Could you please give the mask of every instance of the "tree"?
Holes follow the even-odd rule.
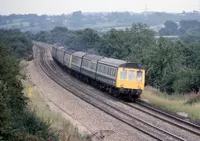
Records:
[[[164,25],[165,25],[165,28],[162,28],[159,32],[160,35],[177,35],[178,33],[178,26],[175,22],[171,21],[166,21]]]
[[[27,106],[27,99],[24,95],[22,91],[23,91],[23,87],[20,78],[20,73],[19,60],[12,56],[11,57],[7,47],[5,47],[0,41],[0,97],[0,140],[12,141],[25,140],[33,140],[33,138],[36,140],[47,140],[48,136],[51,135],[54,137],[55,134],[50,130],[49,129],[49,124],[45,122],[38,118],[34,112],[28,110],[26,106]]]
[[[70,25],[73,27],[78,28],[82,27],[83,23],[82,19],[83,19],[84,16],[83,16],[81,11],[75,11],[77,12],[73,12],[70,18]]]
[[[199,28],[200,26],[200,22],[196,20],[183,20],[181,21],[180,22],[180,27],[187,30],[195,28]]]
[[[98,34],[95,30],[88,28],[87,28],[83,30],[83,39],[85,43],[85,45],[90,45],[88,46],[95,45],[96,41],[97,43],[99,39],[100,38]]]
[[[128,29],[125,31],[120,30],[118,31],[114,29],[110,30],[110,31],[103,35],[97,48],[97,49],[99,52],[99,53],[109,57],[112,57],[121,59],[125,59],[131,61],[143,63],[143,60],[141,56],[143,56],[143,51],[155,43],[154,34],[155,33],[151,30],[149,28],[147,25],[138,23],[140,24],[133,24],[131,29]]]
[[[43,42],[49,42],[49,41],[51,38],[51,34],[49,32],[45,31],[40,31],[40,32],[36,34],[35,39],[36,37],[36,40]]]
[[[24,34],[19,30],[7,30],[1,29],[0,32],[0,42],[2,42],[9,48],[8,50],[10,51],[11,55],[16,56],[14,57],[20,58],[29,59],[32,54],[32,45],[33,47],[31,40]]]

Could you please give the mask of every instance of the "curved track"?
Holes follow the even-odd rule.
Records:
[[[124,102],[123,100],[115,99],[117,98],[113,97],[112,98],[117,100],[126,105],[137,110],[152,116],[153,117],[154,117],[170,124],[185,130],[197,135],[200,136],[200,126],[195,124],[172,115],[157,109],[153,107],[149,104],[148,104],[143,101],[138,99],[137,102],[136,100],[137,106],[136,104]],[[58,66],[54,66],[56,65],[50,62],[49,65],[50,63],[51,68],[53,68],[53,70],[57,70]],[[80,89],[79,87],[78,89]]]
[[[39,64],[42,69],[50,78],[69,91],[81,99],[101,110],[106,113],[126,124],[140,131],[145,134],[149,135],[150,137],[155,139],[158,140],[186,140],[176,135],[165,130],[155,126],[151,124],[132,115],[128,114],[121,110],[107,103],[102,100],[98,99],[86,91],[86,90],[79,87],[73,87],[75,86],[73,82],[71,81],[67,81],[62,79],[62,77],[59,73],[55,71],[57,66],[56,66],[52,64],[51,65],[46,62],[44,54],[45,54],[45,50],[41,45],[37,45],[39,46],[40,54]],[[137,107],[130,104],[124,103],[126,105],[146,113],[156,117],[162,120],[159,116],[156,116],[156,115]],[[199,131],[195,131],[192,133],[198,134],[199,136]],[[187,130],[186,128],[185,130],[193,132],[192,131],[192,129]],[[169,120],[164,120],[166,122]],[[181,127],[182,129],[182,126],[178,126]]]
[[[132,104],[128,104],[128,106],[130,106],[139,110],[155,117],[169,123],[181,128],[190,132],[199,136],[200,136],[200,126],[191,122],[190,122],[186,120],[184,120],[178,117],[162,111],[153,107],[152,106],[147,104],[140,100],[137,100],[136,102],[138,105],[143,107],[151,111],[156,112],[154,113],[150,112],[142,108],[136,106]],[[162,115],[169,118],[170,119],[163,118],[160,116],[158,115]],[[175,120],[174,121],[174,122],[170,120],[169,119]]]

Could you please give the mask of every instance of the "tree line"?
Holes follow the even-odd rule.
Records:
[[[28,60],[32,53],[32,45],[31,40],[24,34],[18,30],[2,30],[1,28],[0,33],[0,140],[12,141],[33,140],[38,140],[42,141],[47,140],[50,135],[56,137],[54,132],[50,128],[50,124],[42,120],[36,116],[35,112],[30,110],[27,106],[29,101],[22,91],[24,89],[21,81],[23,74],[20,73],[20,69],[19,62],[22,58]]]
[[[190,34],[199,34],[200,28],[200,22],[197,20],[182,20],[178,23],[175,22],[170,20],[167,20],[164,24],[165,27],[160,29],[159,34],[162,35],[180,35],[189,33]]]
[[[70,30],[65,27],[56,27],[50,31],[42,31],[34,35],[29,33],[29,36],[36,40],[54,44],[56,43],[64,46],[82,50],[93,53],[99,54],[104,56],[127,60],[133,62],[139,63],[143,65],[146,69],[146,85],[150,85],[159,89],[160,90],[169,94],[184,94],[189,92],[194,91],[198,92],[200,85],[199,61],[200,59],[199,55],[200,51],[200,40],[196,40],[194,43],[192,40],[186,41],[181,38],[177,40],[173,41],[162,37],[158,38],[153,37],[157,34],[152,30],[145,24],[137,23],[139,24],[133,24],[131,28],[127,28],[126,30],[119,30],[113,29],[105,33],[99,33],[92,29],[87,28],[82,30]],[[185,34],[185,37],[190,36],[194,34],[189,35]]]
[[[179,22],[182,20],[191,20],[200,19],[200,13],[197,11],[188,12],[176,13],[154,12],[144,12],[140,13],[128,12],[100,12],[88,13],[80,11],[76,11],[70,14],[52,15],[48,15],[26,14],[22,15],[18,14],[13,14],[6,16],[0,15],[0,28],[19,28],[20,30],[27,31],[31,30],[32,31],[37,32],[41,30],[51,30],[56,26],[66,26],[70,28],[71,29],[76,29],[87,28],[89,27],[96,30],[107,30],[107,28],[126,27],[131,27],[132,23],[135,22],[135,23],[139,22],[144,23],[150,26],[153,26],[162,24],[167,20],[176,21],[174,22]]]

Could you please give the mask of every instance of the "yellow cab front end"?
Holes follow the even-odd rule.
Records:
[[[135,96],[137,99],[141,93],[144,89],[145,81],[145,71],[144,69],[132,68],[126,68],[120,67],[118,68],[117,77],[116,86],[120,91],[121,93],[128,94]]]

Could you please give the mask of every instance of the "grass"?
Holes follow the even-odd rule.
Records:
[[[190,118],[194,120],[200,120],[200,100],[199,96],[200,95],[196,96],[192,94],[184,95],[176,95],[170,96],[164,93],[161,93],[160,91],[149,86],[147,86],[144,91],[142,95],[141,96],[142,99],[146,99],[153,105],[161,107],[168,110],[176,113],[178,112],[182,112],[187,113]]]
[[[86,141],[90,140],[89,136],[85,135],[81,135],[78,131],[79,130],[75,127],[61,115],[50,110],[49,106],[48,106],[39,94],[37,89],[36,89],[34,84],[30,81],[30,80],[26,75],[26,79],[22,80],[22,82],[24,86],[24,94],[29,98],[28,107],[31,110],[35,109],[34,110],[36,111],[36,115],[42,119],[40,120],[43,120],[51,123],[51,127],[56,133],[57,134],[60,141]],[[26,67],[27,63],[25,62],[23,62],[22,69],[21,73],[25,74],[27,72],[24,70]],[[29,88],[33,88],[33,90],[31,94],[29,92]]]

